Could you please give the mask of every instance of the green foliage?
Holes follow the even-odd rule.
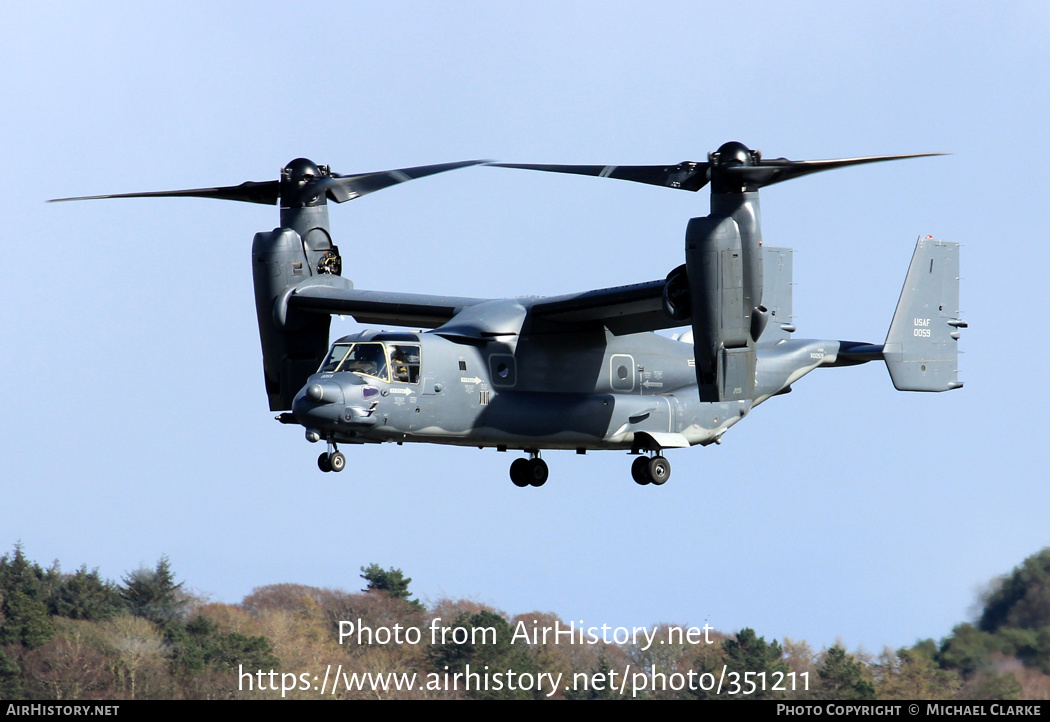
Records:
[[[600,652],[597,662],[588,672],[587,679],[592,680],[602,680],[601,688],[597,689],[590,685],[585,688],[579,689],[571,688],[566,691],[566,698],[576,700],[607,700],[622,699],[618,692],[612,689],[612,684],[605,682],[613,678],[609,675],[613,670],[604,649]]]
[[[723,644],[731,668],[758,672],[765,671],[787,671],[781,661],[783,654],[782,648],[776,640],[767,644],[763,637],[758,637],[754,630],[750,628],[744,628],[733,638],[726,639]]]
[[[937,658],[943,668],[958,670],[965,678],[988,665],[994,654],[1002,651],[1002,641],[994,635],[980,630],[970,624],[963,624],[955,627],[951,636],[943,640]]]
[[[51,585],[48,600],[48,610],[51,615],[77,619],[94,621],[112,618],[126,609],[126,605],[117,586],[111,582],[102,580],[97,568],[89,572],[85,565],[72,575],[61,574],[57,566],[47,572]]]
[[[505,673],[511,670],[517,674],[535,674],[539,671],[526,646],[511,644],[513,631],[509,623],[502,616],[486,610],[472,614],[462,613],[453,623],[451,628],[469,630],[463,643],[451,642],[452,634],[447,635],[448,641],[432,646],[427,654],[434,672],[456,674],[472,673],[484,673],[487,665],[489,673]],[[505,686],[502,690],[472,689],[466,692],[467,696],[474,699],[543,699],[543,690],[509,689]]]
[[[961,685],[957,674],[952,670],[939,669],[931,655],[931,645],[921,644],[909,649],[903,648],[894,653],[885,653],[876,668],[876,697],[881,700],[904,699],[922,700],[931,699],[953,699]]]
[[[1001,647],[1004,653],[1014,656],[1026,666],[1039,668],[1045,673],[1050,673],[1050,626],[1037,630],[1010,628],[1002,629],[994,636],[1001,641]]]
[[[0,700],[24,700],[24,688],[21,669],[17,663],[0,647]]]
[[[28,648],[33,648],[44,644],[54,636],[54,629],[47,615],[46,607],[20,590],[14,590],[4,596],[3,613],[6,618],[3,627],[0,631],[0,644],[20,644]]]
[[[13,556],[5,554],[0,560],[0,590],[7,592],[17,588],[33,598],[39,597],[45,575],[43,570],[37,563],[31,563],[25,558],[21,543],[16,543]]]
[[[841,647],[835,646],[828,650],[818,671],[818,676],[821,681],[821,690],[827,699],[844,700],[875,699],[875,685],[866,678],[865,666]]]
[[[43,599],[43,583],[45,575],[39,565],[26,560],[20,544],[16,544],[13,558],[6,555],[0,558],[0,645],[16,644],[31,648],[44,644],[55,635]]]
[[[1032,660],[1032,666],[1038,665],[1043,674],[1050,675],[1050,626],[1040,629],[1036,636],[1036,647],[1038,651],[1038,656]]]
[[[275,648],[293,665],[300,648],[310,648],[309,659],[346,665],[355,671],[431,674],[458,680],[458,688],[428,690],[424,696],[514,699],[544,697],[549,689],[466,689],[462,675],[586,671],[591,680],[607,679],[630,663],[632,669],[688,670],[721,678],[726,667],[723,698],[751,699],[784,695],[754,688],[763,673],[768,686],[778,672],[808,673],[811,687],[792,698],[879,699],[1041,699],[1050,684],[1050,661],[1050,623],[1036,626],[1049,617],[1050,548],[1028,559],[988,593],[980,623],[959,625],[940,645],[928,639],[867,664],[835,646],[817,660],[806,645],[767,643],[750,628],[710,645],[662,646],[643,651],[628,645],[576,650],[550,645],[512,644],[512,624],[499,614],[475,604],[448,602],[431,610],[429,616],[456,620],[449,626],[462,632],[433,644],[339,646],[323,622],[355,619],[369,628],[425,626],[423,606],[409,594],[410,580],[398,568],[384,569],[375,564],[361,569],[368,588],[365,594],[280,584],[258,590],[244,601],[244,612],[222,604],[186,618],[187,599],[165,556],[152,568],[131,572],[117,586],[86,566],[64,575],[56,561],[48,571],[26,559],[20,544],[0,559],[0,699],[149,698],[219,698],[235,694],[237,668],[266,671],[280,668]],[[556,696],[583,699],[620,698],[613,689],[558,690]],[[712,697],[713,690],[646,695],[650,698]],[[532,619],[557,620],[553,615],[532,614]]]
[[[1015,700],[1022,699],[1023,690],[1021,684],[1012,673],[991,672],[979,676],[963,690],[962,698],[978,700]]]
[[[765,673],[766,680],[771,680],[776,672],[785,673],[789,670],[783,659],[783,651],[776,639],[767,644],[763,637],[758,637],[752,628],[744,628],[733,638],[726,639],[722,644],[727,657],[728,670],[738,672],[743,680],[743,675],[749,671],[758,674]],[[760,689],[747,697],[751,699],[762,699],[781,696],[773,691]]]
[[[770,689],[776,673],[787,674],[788,668],[781,645],[775,640],[767,643],[750,628],[743,628],[734,637],[723,640],[721,660],[708,653],[701,655],[697,662],[697,672],[710,673],[717,679],[721,677],[721,666],[726,665],[727,678],[731,681],[723,686],[720,697],[713,691],[693,690],[697,699],[768,699],[781,697],[782,693]],[[758,681],[764,673],[766,683],[764,690]],[[748,690],[748,694],[740,694],[744,690]]]
[[[171,662],[177,670],[186,673],[198,673],[208,668],[223,670],[236,670],[240,664],[247,670],[255,671],[260,669],[268,671],[279,667],[279,660],[274,656],[271,644],[263,636],[248,636],[237,632],[223,633],[217,623],[203,614],[199,614],[187,623],[170,625],[165,632],[165,641],[171,646]]]
[[[153,571],[142,567],[123,578],[124,588],[120,590],[120,596],[134,615],[142,617],[163,626],[180,619],[184,614],[186,605],[179,594],[183,583],[175,584],[167,556],[162,556]]]
[[[384,570],[377,563],[373,563],[367,567],[361,567],[361,577],[366,580],[368,584],[365,591],[378,591],[383,592],[395,598],[403,600],[417,607],[423,606],[418,600],[409,600],[410,594],[408,587],[412,580],[404,577],[402,570],[393,568]]]
[[[1008,627],[1035,630],[1050,626],[1050,546],[1037,554],[1029,557],[1009,575],[1003,578],[986,597],[984,609],[977,625],[983,632],[995,632],[1001,628]]]
[[[928,639],[918,641],[913,647],[914,652],[931,659],[936,659],[937,657],[939,647],[935,641],[931,638],[926,638]]]
[[[1013,683],[994,672],[997,661],[1005,657],[1015,657],[1026,666],[1040,669],[1045,674],[1050,674],[1050,547],[1030,556],[1010,574],[1000,579],[984,597],[984,606],[977,625],[965,624],[957,626],[951,635],[943,641],[937,659],[943,668],[957,670],[967,679],[973,679],[979,672],[983,676],[972,684],[991,685],[998,689]]]

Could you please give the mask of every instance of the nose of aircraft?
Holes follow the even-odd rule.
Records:
[[[343,388],[338,384],[330,382],[312,383],[308,384],[305,388],[305,394],[308,399],[317,403],[330,404],[342,403],[344,400]]]
[[[293,401],[292,412],[297,422],[308,428],[331,428],[336,425],[364,425],[369,426],[375,423],[372,413],[379,395],[379,389],[365,383],[356,375],[347,375],[345,382],[334,379],[329,375],[316,375],[308,380],[307,385],[300,390]]]
[[[341,385],[331,380],[316,380],[311,378],[305,387],[299,391],[293,401],[292,412],[298,422],[306,427],[322,426],[336,422],[342,413],[345,400],[345,396]]]

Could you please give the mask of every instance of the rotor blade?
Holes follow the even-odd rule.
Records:
[[[793,161],[785,158],[769,159],[761,159],[756,166],[729,166],[718,169],[738,182],[753,188],[759,188],[812,173],[854,165],[903,159],[944,155],[944,153],[923,153],[917,154],[861,157],[856,158],[803,161]]]
[[[279,195],[279,181],[253,182],[249,181],[236,186],[164,191],[117,194],[76,197],[53,199],[47,202],[55,202],[119,198],[166,197],[197,197],[239,201],[273,205],[277,203]]]
[[[685,161],[675,166],[608,166],[586,165],[552,165],[493,163],[489,164],[499,167],[514,168],[614,178],[630,181],[691,191],[697,191],[708,183],[707,171],[708,163]]]
[[[336,175],[320,178],[310,184],[309,190],[318,194],[325,191],[330,199],[338,203],[342,203],[379,190],[404,182],[446,171],[490,162],[483,160],[463,161],[389,170],[385,171],[347,176]]]

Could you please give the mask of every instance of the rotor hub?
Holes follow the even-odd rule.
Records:
[[[710,161],[714,167],[719,168],[724,167],[745,165],[750,166],[758,164],[759,152],[750,150],[745,144],[736,141],[732,141],[723,144],[719,149],[710,155]]]
[[[315,178],[320,177],[321,173],[320,167],[311,160],[304,158],[297,158],[286,165],[282,170],[282,179],[289,182],[293,182],[301,185]]]
[[[324,168],[305,158],[297,158],[286,165],[281,171],[280,196],[284,203],[285,207],[300,207],[318,205],[324,203],[324,193],[311,193],[308,188],[309,185],[326,174]]]
[[[734,174],[734,169],[745,167],[752,167],[760,165],[761,152],[752,150],[742,143],[735,141],[725,143],[716,151],[709,154],[709,163],[708,176],[712,185],[711,192],[716,194],[733,193],[740,193],[750,189],[742,176]]]

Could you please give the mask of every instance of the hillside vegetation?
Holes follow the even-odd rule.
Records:
[[[102,579],[97,570],[62,571],[57,561],[47,569],[27,559],[21,544],[0,559],[0,700],[42,700],[332,698],[583,698],[980,699],[1050,699],[1050,547],[1032,556],[988,588],[978,620],[958,625],[948,637],[877,655],[851,654],[838,646],[816,652],[803,641],[768,641],[746,628],[730,634],[667,624],[636,630],[627,642],[607,641],[545,611],[513,616],[471,601],[443,599],[427,607],[411,597],[408,580],[399,569],[363,568],[364,590],[357,592],[284,583],[258,587],[238,604],[208,603],[186,592],[165,556],[153,567],[131,571],[118,582]],[[712,681],[729,680],[718,690]]]

